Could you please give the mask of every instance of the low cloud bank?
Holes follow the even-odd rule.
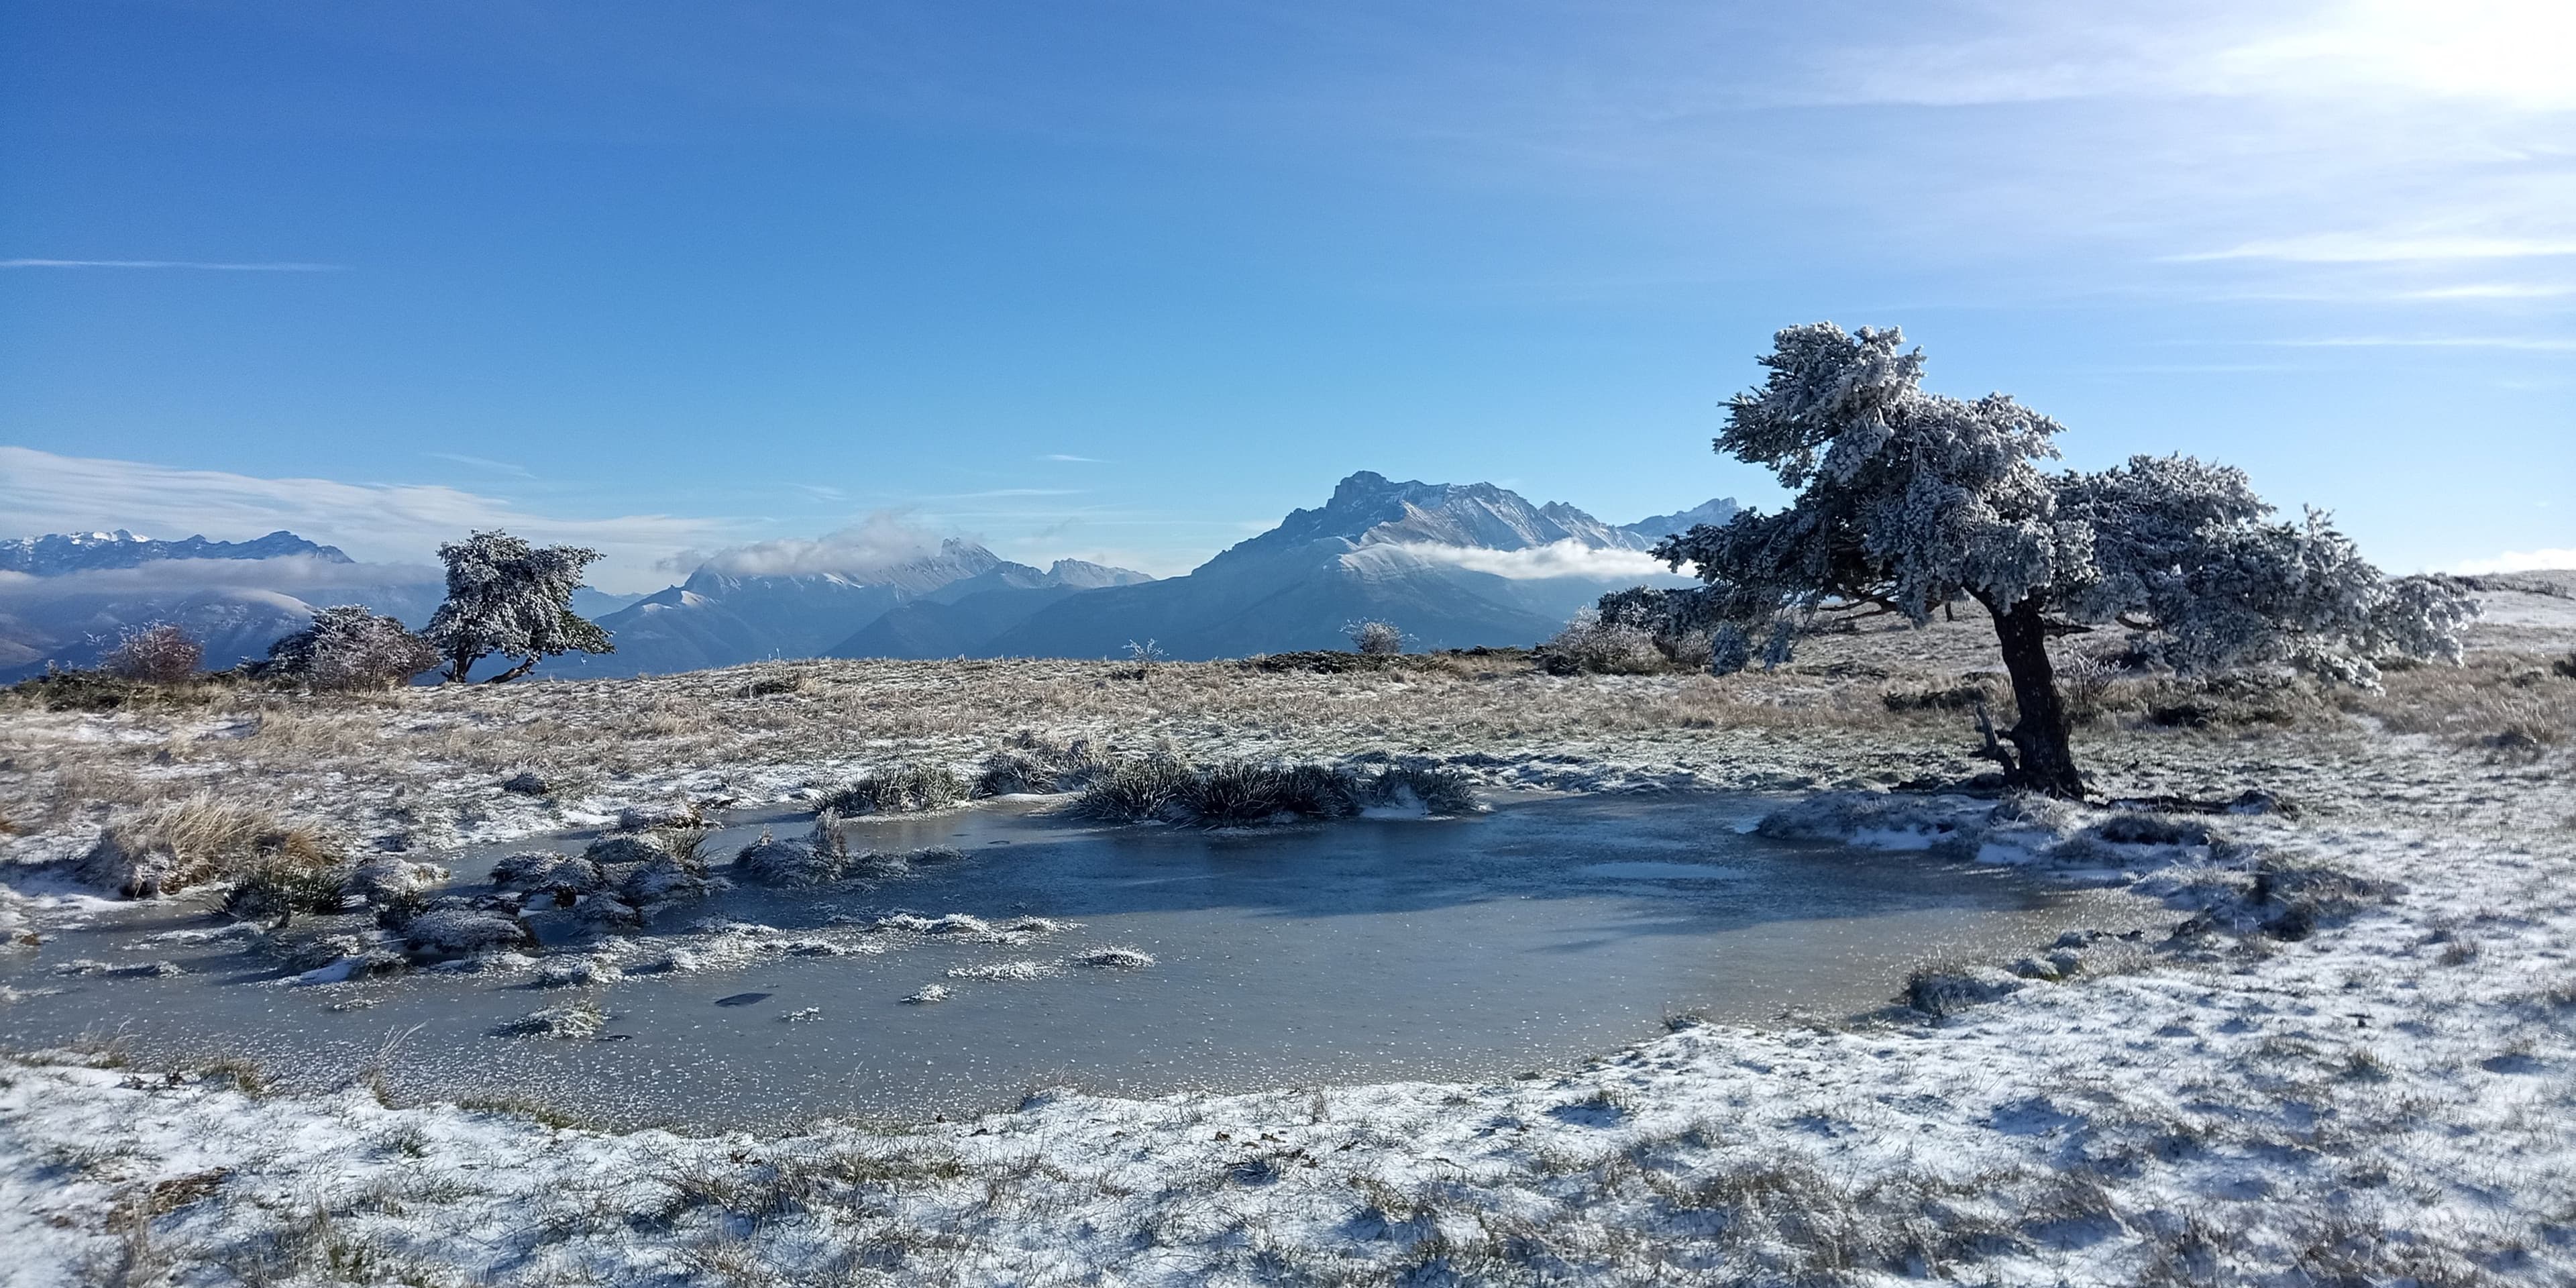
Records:
[[[1514,550],[1454,546],[1435,543],[1396,543],[1393,548],[1416,558],[1516,580],[1563,578],[1613,579],[1670,576],[1673,571],[1661,561],[1642,551],[1591,547],[1571,538],[1546,545]]]
[[[2459,574],[2472,575],[2551,570],[2576,569],[2576,549],[2559,548],[2528,551],[2510,551],[2491,559],[2472,560],[2461,563],[2455,570]]]
[[[876,512],[854,525],[814,538],[782,538],[727,548],[709,554],[687,550],[662,563],[665,568],[684,573],[702,566],[734,576],[778,576],[819,574],[864,575],[936,554],[941,546],[937,536],[892,512]]]
[[[393,563],[347,563],[297,555],[263,559],[197,559],[156,561],[132,568],[88,570],[47,577],[0,571],[0,605],[33,604],[78,599],[122,600],[179,596],[210,590],[268,591],[311,602],[336,591],[351,593],[393,587],[443,588],[443,571],[436,566]]]

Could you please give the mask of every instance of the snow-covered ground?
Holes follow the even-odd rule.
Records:
[[[259,1098],[254,1073],[119,1068],[113,1052],[22,1054],[0,1072],[0,1274],[10,1283],[1092,1283],[1425,1282],[2566,1283],[2576,1268],[2576,785],[2564,677],[2540,654],[2484,652],[2465,673],[2400,672],[2382,697],[2287,720],[2107,718],[2079,736],[2106,795],[2227,799],[2260,788],[2297,811],[2148,822],[1931,795],[1818,798],[1778,825],[1904,845],[1946,822],[1944,845],[1993,860],[2117,870],[2173,907],[2170,935],[2068,942],[2052,960],[1985,964],[1920,989],[1921,1009],[1755,1029],[1694,1024],[1585,1065],[1490,1086],[1403,1084],[1132,1101],[1057,1090],[976,1122],[813,1125],[710,1139],[556,1126],[543,1111],[420,1105],[363,1078],[331,1098]],[[892,757],[971,758],[1013,729],[1199,752],[1430,755],[1506,784],[1860,790],[1975,771],[1958,717],[1891,714],[1881,691],[1959,680],[1978,644],[1966,630],[1867,638],[1787,676],[1571,679],[1424,669],[1331,675],[1177,666],[1135,681],[1085,663],[835,664],[774,698],[724,697],[746,674],[397,697],[357,717],[330,712],[10,713],[4,770],[34,807],[12,856],[35,860],[80,846],[97,816],[60,798],[78,780],[132,792],[170,780],[244,792],[269,775],[284,808],[369,837],[504,836],[684,793],[770,799]],[[542,744],[599,745],[577,727],[586,701],[627,758],[556,802],[494,787],[502,769],[575,773]],[[2501,645],[2566,648],[2545,601]],[[773,716],[779,697],[825,708],[790,721]]]

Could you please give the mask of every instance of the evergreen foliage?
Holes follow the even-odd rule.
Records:
[[[439,554],[445,564],[448,595],[422,635],[448,660],[447,679],[463,683],[479,660],[495,654],[519,661],[485,682],[503,682],[527,674],[542,658],[568,652],[605,653],[615,651],[606,632],[572,612],[569,604],[587,566],[600,558],[599,551],[571,546],[535,547],[525,540],[497,531],[472,533],[467,541],[442,545]]]
[[[1905,348],[1901,331],[1817,323],[1778,331],[1763,387],[1734,396],[1716,450],[1771,469],[1797,500],[1779,512],[1750,511],[1664,539],[1654,551],[1674,566],[1695,565],[1710,620],[1771,627],[1773,658],[1785,655],[1787,625],[1831,601],[1872,605],[1919,623],[1959,596],[1973,597],[1993,615],[2019,716],[1995,752],[2014,784],[2066,797],[2082,795],[2047,639],[2113,622],[2137,631],[2181,671],[2285,662],[2348,683],[2375,683],[2374,657],[2459,657],[2457,630],[2476,606],[2447,578],[2388,579],[2316,510],[2297,523],[2275,523],[2241,470],[2182,457],[2142,457],[2098,474],[2043,472],[2061,425],[1999,393],[1969,401],[1922,391],[1923,353]]]

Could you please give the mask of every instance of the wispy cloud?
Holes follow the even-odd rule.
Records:
[[[0,446],[0,511],[29,532],[98,530],[122,527],[242,539],[282,528],[342,548],[361,558],[409,562],[425,561],[441,542],[458,539],[470,530],[502,528],[531,539],[592,545],[606,556],[596,582],[612,589],[651,588],[653,563],[675,549],[718,541],[735,526],[725,520],[650,514],[577,519],[533,513],[498,499],[446,486],[347,482],[308,478],[276,479],[117,460],[63,456],[33,449]]]
[[[2464,575],[2473,575],[2542,570],[2576,569],[2576,548],[2545,548],[2531,551],[2509,551],[2493,558],[2465,561],[2453,570]]]
[[[2576,338],[2536,337],[2395,337],[2355,336],[2286,339],[2259,342],[2270,346],[2296,348],[2434,348],[2489,349],[2546,352],[2576,352]]]
[[[1107,463],[1101,459],[1078,455],[1061,453],[1051,453],[1042,455],[1037,458],[1044,461],[1068,463]]]
[[[1083,495],[1084,489],[1004,488],[969,492],[945,494],[924,498],[926,500],[962,500],[1019,497],[1051,497]]]
[[[348,271],[345,265],[305,262],[228,262],[149,260],[82,260],[35,258],[0,259],[0,269],[174,269],[227,272],[276,272],[307,273]]]
[[[536,476],[524,467],[510,463],[477,456],[444,452],[426,452],[427,457],[521,478],[532,479]]]
[[[2430,301],[2453,300],[2545,299],[2576,295],[2576,285],[2540,283],[2474,283],[2396,292],[2389,298]]]
[[[2166,257],[2166,262],[2199,262],[2252,259],[2304,263],[2372,263],[2525,259],[2576,255],[2576,237],[2517,237],[2469,235],[2410,235],[2337,232],[2250,241],[2222,249],[2184,253]]]

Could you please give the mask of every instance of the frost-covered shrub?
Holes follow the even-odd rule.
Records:
[[[1542,667],[1554,674],[1645,674],[1667,670],[1669,660],[1655,645],[1652,633],[1644,627],[1604,621],[1595,609],[1582,609],[1558,634],[1536,647],[1535,655]]]
[[[513,680],[533,669],[543,658],[569,652],[606,653],[614,650],[606,632],[572,612],[570,605],[586,567],[601,557],[596,550],[566,546],[540,548],[498,531],[472,533],[466,541],[442,545],[439,554],[446,567],[447,597],[421,635],[448,660],[447,679],[463,683],[479,660],[495,654],[519,660],[486,682]]]
[[[583,857],[603,867],[643,863],[666,857],[670,852],[661,837],[651,833],[616,834],[596,839],[585,849]]]
[[[968,798],[967,784],[951,769],[941,764],[908,764],[882,770],[849,784],[826,796],[820,806],[842,816],[923,812],[952,806]]]
[[[600,862],[590,857],[575,857],[540,851],[507,856],[496,863],[490,877],[495,888],[552,895],[557,903],[567,905],[582,896],[603,888],[607,883],[607,876]]]
[[[271,644],[264,672],[322,690],[348,690],[393,687],[439,665],[439,650],[392,617],[375,615],[362,606],[346,605],[320,609],[310,625]]]
[[[665,857],[640,866],[628,873],[619,885],[618,896],[648,914],[660,906],[702,899],[712,892],[713,886],[703,868],[688,865],[673,857]]]
[[[586,1040],[596,1036],[606,1023],[606,1013],[595,1003],[583,1001],[563,1006],[546,1008],[530,1013],[521,1019],[503,1024],[494,1030],[497,1035],[565,1040]]]
[[[245,920],[282,922],[297,912],[320,914],[336,913],[342,905],[346,875],[340,868],[324,865],[310,866],[276,858],[261,861],[235,880],[222,905],[224,913]]]
[[[405,944],[415,958],[442,959],[535,948],[536,937],[514,910],[496,907],[479,907],[460,902],[431,907],[412,917],[401,929]]]
[[[1120,969],[1138,969],[1154,965],[1156,960],[1152,955],[1132,948],[1111,946],[1091,949],[1073,955],[1067,959],[1071,963],[1084,966]]]
[[[1752,643],[1741,626],[1725,622],[1711,632],[1707,670],[1711,675],[1724,676],[1740,673],[1752,662]]]
[[[343,894],[372,903],[386,903],[424,894],[448,879],[449,871],[436,865],[412,860],[393,854],[383,854],[368,858],[349,870],[343,888]]]
[[[1603,595],[1597,602],[1595,612],[1603,624],[1638,628],[1647,632],[1656,650],[1676,666],[1694,669],[1710,666],[1715,656],[1713,632],[1723,623],[1711,613],[1712,597],[1705,589],[1662,589],[1640,586]]]
[[[617,831],[638,833],[669,829],[696,828],[703,820],[703,812],[697,804],[689,802],[667,802],[633,805],[621,809],[617,823]]]
[[[767,832],[737,853],[733,866],[738,873],[753,880],[778,885],[821,885],[840,879],[851,865],[851,857],[839,830],[837,817],[827,810],[819,815],[808,839],[779,839]]]
[[[1345,633],[1351,642],[1353,651],[1366,655],[1394,655],[1403,652],[1405,637],[1402,631],[1390,622],[1372,619],[1351,623],[1345,627]]]
[[[124,630],[118,643],[102,659],[100,668],[112,676],[145,683],[170,684],[186,680],[199,672],[203,659],[203,645],[181,627],[164,621]]]
[[[2024,979],[2006,971],[1987,967],[1956,970],[1921,969],[1910,976],[1903,1000],[1914,1009],[1937,1018],[1950,1016],[1970,1007],[1990,1002],[2025,988]]]

